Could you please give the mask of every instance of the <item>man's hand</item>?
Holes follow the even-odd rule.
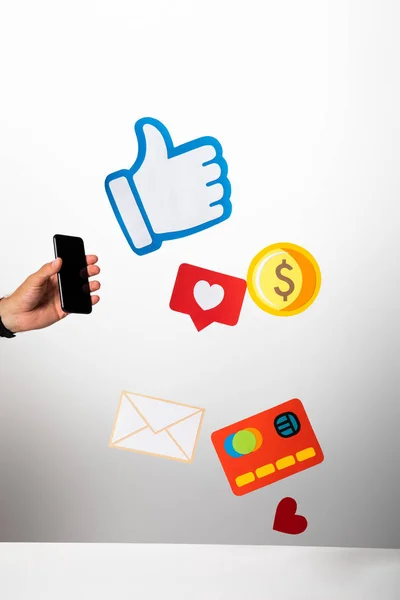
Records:
[[[11,296],[0,300],[0,317],[5,327],[14,333],[44,328],[52,325],[67,316],[61,308],[57,278],[57,274],[61,267],[63,261],[59,258],[46,264],[35,273],[31,274]],[[100,268],[96,265],[98,258],[94,255],[87,255],[88,275],[90,277],[100,274]],[[90,292],[94,292],[100,289],[100,283],[93,280],[90,284]],[[92,295],[92,305],[97,304],[100,299],[98,295]]]

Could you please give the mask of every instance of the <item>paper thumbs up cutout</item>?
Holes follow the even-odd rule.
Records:
[[[137,159],[130,169],[124,169],[111,174],[106,178],[105,187],[109,200],[122,230],[132,250],[139,255],[144,255],[159,249],[164,241],[188,236],[215,225],[229,218],[232,208],[230,199],[231,187],[227,175],[228,167],[222,155],[222,147],[214,137],[203,137],[175,147],[167,128],[159,121],[152,118],[142,118],[135,123],[138,149]]]

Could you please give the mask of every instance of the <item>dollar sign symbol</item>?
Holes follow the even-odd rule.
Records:
[[[284,302],[286,302],[289,295],[292,294],[295,288],[294,282],[289,278],[283,275],[282,274],[282,270],[285,269],[291,270],[294,268],[286,262],[286,259],[283,259],[281,264],[277,266],[275,271],[277,278],[287,283],[289,287],[287,291],[283,291],[278,287],[274,287],[275,293],[283,298]]]

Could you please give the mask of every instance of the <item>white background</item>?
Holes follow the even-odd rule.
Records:
[[[101,256],[102,301],[91,318],[69,318],[55,328],[3,342],[0,348],[1,541],[125,541],[399,547],[398,418],[398,263],[399,121],[398,40],[399,4],[393,1],[169,2],[136,2],[70,2],[61,9],[50,2],[16,3],[2,12],[1,30],[0,195],[2,226],[0,242],[1,294],[10,293],[24,277],[51,258],[53,233],[81,234],[88,250]],[[142,116],[153,116],[165,122],[177,144],[207,134],[221,140],[231,173],[233,212],[228,222],[185,240],[167,243],[153,256],[138,258],[131,252],[108,205],[102,182],[109,172],[132,165],[136,155],[133,123]],[[178,265],[187,262],[243,277],[253,256],[265,245],[284,240],[304,245],[318,259],[324,280],[319,299],[306,313],[290,320],[267,317],[247,297],[238,327],[213,326],[198,335],[188,318],[168,310],[168,303]],[[209,440],[211,431],[296,396],[302,399],[327,457],[321,466],[238,501],[229,490]],[[195,462],[184,471],[175,465],[106,448],[122,388],[206,407],[206,419]],[[276,503],[285,495],[293,495],[310,521],[308,531],[294,540],[271,532]],[[386,593],[386,570],[372,553],[371,564],[357,572],[372,595],[372,571]],[[315,557],[304,548],[305,563],[312,574]],[[21,546],[5,552],[21,552],[19,568],[25,568]],[[274,564],[274,571],[285,574],[285,566]],[[7,571],[16,578],[18,562]],[[225,585],[217,571],[216,585]]]
[[[2,87],[0,121],[0,195],[4,225],[0,240],[2,294],[11,292],[25,276],[53,257],[52,237],[56,232],[82,236],[88,251],[100,255],[102,300],[91,316],[72,316],[54,327],[3,341],[0,347],[1,407],[0,431],[1,475],[1,541],[280,544],[397,548],[400,544],[398,458],[400,451],[398,390],[400,385],[398,324],[399,170],[398,3],[297,1],[293,2],[134,2],[125,17],[105,5],[88,14],[84,9],[15,14],[2,22]],[[222,143],[232,185],[232,216],[222,224],[182,240],[166,242],[158,252],[140,258],[131,251],[114,216],[103,188],[106,174],[131,165],[137,156],[134,121],[149,114],[166,123],[176,144],[213,134]],[[169,302],[179,264],[185,262],[245,278],[252,257],[268,244],[285,240],[302,245],[317,258],[323,277],[319,299],[302,315],[284,319],[264,314],[247,295],[237,327],[214,325],[198,334],[189,317],[169,310]],[[209,438],[213,431],[295,397],[303,402],[326,457],[323,464],[239,499],[232,494]],[[205,418],[194,463],[189,465],[107,448],[121,389],[206,408]],[[271,531],[276,505],[285,496],[293,496],[310,523],[303,535],[293,538]]]
[[[281,600],[398,600],[400,588],[400,555],[399,551],[362,549],[267,547],[234,547],[182,545],[42,544],[1,544],[0,549],[0,590],[5,598],[12,600],[24,600],[31,597],[40,600],[62,600],[94,598],[100,600],[114,598],[139,598],[146,600],[161,598],[180,600],[231,600],[247,598]]]

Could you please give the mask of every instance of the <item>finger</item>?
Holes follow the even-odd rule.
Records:
[[[208,207],[207,214],[207,220],[210,221],[216,220],[222,217],[225,211],[223,204],[216,204],[213,206]]]
[[[181,163],[185,165],[186,168],[197,169],[199,164],[203,165],[211,161],[215,160],[217,154],[215,146],[210,145],[201,145],[197,147],[192,149],[185,154],[179,155],[179,159]]]
[[[59,271],[62,265],[62,258],[58,258],[53,261],[44,265],[36,272],[31,275],[30,278],[33,285],[43,285],[45,282]]]
[[[213,182],[220,178],[221,174],[221,168],[219,164],[214,162],[203,167],[202,172],[202,176],[203,174],[204,181],[208,183]]]
[[[100,297],[96,295],[92,295],[94,296],[91,296],[92,305],[93,305],[97,304],[100,300]]]
[[[91,281],[89,285],[90,292],[98,291],[100,289],[101,285],[99,281]]]
[[[98,257],[95,255],[86,255],[87,266],[88,265],[92,265],[98,262]]]
[[[211,204],[218,201],[222,199],[224,195],[224,188],[220,183],[216,183],[211,185],[207,187],[207,201]]]
[[[169,158],[167,148],[173,146],[171,138],[169,133],[165,126],[157,120],[149,118],[145,118],[139,120],[135,125],[135,131],[137,136],[139,152],[142,152],[146,161],[151,160],[161,160]]]
[[[98,266],[94,265],[87,267],[87,273],[88,277],[91,277],[99,274],[100,273],[100,269]]]

